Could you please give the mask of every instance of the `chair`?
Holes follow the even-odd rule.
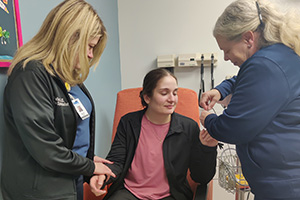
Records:
[[[140,110],[144,107],[142,107],[139,95],[142,88],[132,88],[123,90],[118,92],[113,125],[112,140],[113,141],[120,118],[126,113]],[[193,119],[200,125],[199,114],[198,100],[197,93],[191,89],[183,88],[178,88],[178,103],[176,107],[175,112],[189,117]],[[194,182],[190,177],[188,172],[187,178],[190,185],[194,194],[194,200],[212,200],[213,180],[207,185],[200,185]],[[84,200],[99,200],[103,199],[104,195],[97,197],[90,191],[89,185],[85,182],[84,189]]]

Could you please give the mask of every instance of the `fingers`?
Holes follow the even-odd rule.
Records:
[[[98,196],[102,195],[106,193],[106,190],[102,190],[100,189],[102,186],[104,182],[105,178],[105,176],[104,175],[96,176],[98,175],[94,176],[90,179],[90,187],[92,192],[97,196]],[[104,180],[103,178],[102,176],[104,176]]]
[[[104,175],[99,175],[98,181],[98,185],[101,186],[100,189],[102,187],[104,182],[106,178],[106,176]],[[109,175],[107,178],[107,181],[110,177]]]
[[[212,147],[216,146],[218,143],[218,141],[210,136],[207,130],[203,129],[200,133],[199,138],[202,144],[207,146]]]
[[[96,190],[101,188],[102,186],[100,182],[97,180],[99,180],[99,176],[97,175],[93,176],[90,180],[90,185],[91,189]]]
[[[108,169],[106,173],[102,173],[105,174],[110,177],[111,176],[115,178],[116,176],[108,167],[109,171]]]
[[[111,176],[110,175],[106,175],[106,176],[104,180],[109,180]]]
[[[105,159],[102,159],[102,163],[111,164],[113,164],[113,162]]]
[[[204,130],[201,130],[200,134],[201,140],[205,140],[208,136],[209,135],[207,131],[208,130],[202,129]]]
[[[211,110],[214,106],[218,100],[214,98],[209,102],[209,103],[207,107],[207,110]]]
[[[211,114],[207,111],[205,110],[202,110],[200,114],[200,120],[201,124],[205,127],[205,119],[207,116],[207,115]]]
[[[221,96],[220,92],[218,90],[214,89],[211,90],[202,94],[200,101],[200,105],[203,109],[208,110],[212,109],[216,103],[216,102],[220,100]]]
[[[209,99],[209,95],[208,97],[207,93],[203,93],[200,100],[200,105],[204,110],[208,110]]]
[[[110,164],[113,164],[113,162],[103,158],[96,156],[94,156],[94,162],[98,162]]]
[[[207,130],[206,132],[203,136],[203,140],[207,142],[208,142],[213,138],[208,134]]]
[[[94,163],[95,165],[95,169],[94,174],[102,175],[106,174],[104,175],[115,177],[117,176],[112,172],[110,168],[109,168],[105,165],[102,163],[96,162]]]
[[[99,191],[95,191],[94,195],[95,193],[95,196],[100,196],[106,193],[106,190],[97,190]],[[92,190],[92,192],[93,192],[93,191]]]

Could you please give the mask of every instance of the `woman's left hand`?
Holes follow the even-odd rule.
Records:
[[[94,175],[90,180],[90,185],[91,191],[96,195],[94,196],[99,196],[105,194],[107,191],[105,189],[101,189],[104,183],[105,177],[106,179],[105,175]]]
[[[202,144],[206,146],[213,147],[217,146],[218,145],[218,141],[210,136],[207,130],[203,129],[204,130],[200,131],[199,138]]]

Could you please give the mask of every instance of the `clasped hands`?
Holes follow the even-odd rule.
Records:
[[[109,176],[116,177],[116,175],[112,172],[110,168],[109,168],[103,163],[112,164],[114,163],[110,161],[99,157],[98,156],[94,156],[94,160],[95,168],[94,175],[90,180],[90,187],[92,192],[97,196],[99,196],[104,194],[108,191],[101,189],[103,185],[106,178],[108,179],[111,177]]]
[[[216,102],[220,100],[221,96],[220,92],[218,90],[214,89],[211,90],[202,94],[200,102],[200,106],[204,109],[201,113],[200,116],[200,121],[203,126],[204,128],[205,126],[205,120],[208,115],[211,114],[208,110],[212,109]],[[202,144],[207,146],[212,147],[216,146],[218,143],[218,141],[211,137],[206,129],[202,129],[200,133],[199,138]]]

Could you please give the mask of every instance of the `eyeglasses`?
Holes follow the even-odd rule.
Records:
[[[260,22],[260,27],[264,28],[262,27],[264,27],[264,22],[263,24],[261,12],[258,2],[256,0],[256,6],[258,11],[258,15]]]

